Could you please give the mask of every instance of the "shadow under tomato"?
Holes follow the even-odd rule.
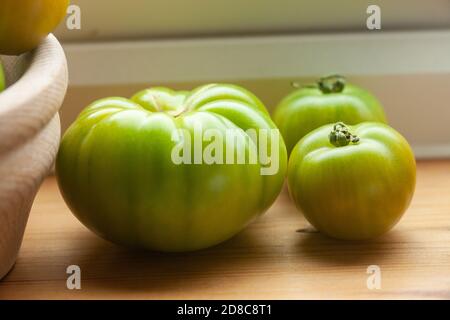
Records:
[[[88,251],[83,250],[82,257],[72,257],[72,261],[83,261],[78,263],[83,273],[82,279],[86,290],[92,289],[98,291],[103,288],[117,292],[129,291],[138,292],[156,292],[160,293],[187,290],[191,290],[201,283],[206,286],[205,282],[215,281],[219,278],[223,280],[238,265],[241,269],[254,264],[254,259],[261,247],[253,233],[252,228],[248,228],[226,242],[211,248],[194,252],[180,253],[165,253],[145,251],[118,246],[98,238],[94,243],[90,242]]]
[[[328,237],[319,232],[312,227],[306,227],[297,231],[298,235],[298,239],[297,248],[299,255],[305,259],[312,260],[317,263],[322,263],[328,266],[337,265],[335,266],[370,265],[378,265],[382,264],[388,260],[394,255],[407,248],[409,240],[408,235],[404,232],[394,229],[383,235],[371,240],[353,241],[339,240]]]

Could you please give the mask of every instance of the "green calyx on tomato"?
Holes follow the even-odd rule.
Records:
[[[237,233],[272,204],[281,190],[287,168],[287,151],[280,134],[268,140],[269,161],[252,163],[225,162],[216,157],[224,150],[224,155],[249,155],[251,150],[262,152],[259,135],[253,136],[246,132],[253,130],[258,133],[277,129],[261,101],[249,91],[237,86],[225,84],[211,84],[196,89],[191,92],[183,91],[176,92],[166,88],[153,88],[139,92],[130,99],[112,97],[96,101],[85,109],[64,135],[56,161],[56,173],[62,195],[76,217],[86,226],[101,236],[116,243],[162,251],[190,251],[209,247],[228,239]],[[197,136],[196,130],[198,126],[212,134],[200,142],[200,149],[208,151],[213,143],[217,149],[210,153],[213,161],[175,162],[174,155],[178,158],[178,146],[183,147],[186,154],[196,154],[197,146],[188,138]],[[272,174],[264,175],[261,170],[271,166],[278,162],[277,170]],[[238,133],[233,141],[224,138],[231,130]]]
[[[6,85],[5,82],[5,78],[3,69],[1,61],[0,62],[0,92],[4,90]]]
[[[344,146],[345,146],[351,143],[355,143],[359,142],[359,137],[356,136],[350,133],[347,127],[344,123],[340,122],[333,126],[333,130],[330,132],[329,136],[329,140],[331,144],[337,147]]]
[[[414,155],[408,143],[397,131],[382,123],[366,122],[351,127],[341,123],[326,125],[313,131],[301,139],[291,153],[288,169],[288,187],[293,200],[309,222],[322,233],[335,238],[352,240],[373,238],[390,230],[399,220],[409,205],[414,192],[416,171]]]
[[[69,4],[69,0],[2,0],[0,3],[0,54],[11,55],[18,55],[36,48],[42,40],[51,32],[52,32],[66,15],[66,10]]]
[[[386,123],[386,118],[382,107],[375,97],[365,90],[348,83],[342,76],[333,75],[321,78],[316,84],[304,86],[295,91],[283,99],[276,108],[274,115],[274,120],[283,136],[289,153],[300,139],[313,130],[326,124],[335,123],[341,121],[348,124],[357,124],[363,122],[377,122]]]
[[[331,76],[323,77],[318,80],[317,85],[321,92],[326,94],[333,93],[339,93],[343,91],[345,87],[346,83],[346,82],[345,78],[339,75],[333,75]]]

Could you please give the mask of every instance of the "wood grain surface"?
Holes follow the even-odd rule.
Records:
[[[48,178],[42,187],[33,206],[23,245],[16,266],[0,284],[0,299],[196,299],[301,299],[305,298],[356,299],[407,299],[450,299],[450,161],[429,161],[418,163],[418,180],[416,194],[409,210],[397,226],[388,234],[372,241],[360,242],[345,242],[329,239],[314,231],[292,204],[285,189],[269,212],[232,240],[211,249],[189,254],[169,254],[136,252],[109,243],[92,234],[73,217],[61,198],[54,177]],[[66,268],[70,265],[80,265],[82,274],[81,290],[69,290],[66,286]],[[375,264],[381,269],[381,288],[369,290],[367,286],[367,267]]]

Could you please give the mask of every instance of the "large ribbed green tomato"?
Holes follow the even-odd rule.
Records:
[[[415,175],[416,171],[414,155],[406,140],[397,132],[389,126],[379,123],[364,123],[348,127],[341,123],[335,125],[327,125],[317,129],[305,136],[294,148],[289,159],[288,174],[289,191],[297,206],[312,225],[325,234],[340,239],[368,239],[385,233],[397,223],[409,205],[415,188]]]
[[[59,185],[65,200],[77,218],[86,226],[101,236],[116,243],[163,251],[189,251],[208,247],[219,243],[233,236],[271,205],[281,190],[287,167],[287,153],[283,140],[262,103],[251,93],[240,87],[224,84],[214,84],[201,87],[191,92],[176,92],[166,88],[154,88],[140,92],[130,100],[123,98],[108,98],[95,102],[84,110],[64,135],[56,162],[56,169]],[[178,146],[185,146],[194,154],[197,148],[186,135],[178,134],[180,128],[194,137],[199,126],[205,132],[210,129],[224,137],[229,131],[240,132],[233,144],[231,140],[208,137],[201,146],[207,153],[207,146],[214,140],[228,155],[228,151],[249,155],[249,150],[262,151],[259,142],[264,139],[250,135],[244,130],[255,129],[258,133],[271,130],[277,133],[268,145],[270,161],[235,163],[177,163],[172,157]],[[272,166],[275,170],[270,175],[262,174],[262,168]],[[174,137],[184,137],[177,141]]]
[[[289,153],[301,138],[313,130],[326,124],[333,123],[340,121],[351,125],[367,121],[372,121],[386,123],[386,118],[382,107],[375,97],[365,90],[345,82],[345,78],[338,76],[332,76],[321,78],[316,85],[306,86],[295,91],[283,99],[276,108],[274,115],[274,122],[277,124],[284,139]]]

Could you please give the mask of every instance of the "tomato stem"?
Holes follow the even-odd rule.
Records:
[[[329,136],[329,140],[331,144],[337,147],[347,146],[351,143],[355,144],[359,142],[359,137],[350,133],[347,126],[343,123],[342,122],[338,122],[333,126],[333,130],[330,132]]]
[[[184,105],[184,107],[177,110],[172,110],[166,111],[166,112],[174,117],[178,117],[184,113],[187,112],[187,109]]]
[[[325,94],[334,93],[338,93],[343,91],[345,87],[346,81],[344,77],[339,75],[331,75],[329,76],[323,77],[319,79],[317,83],[320,90]]]

